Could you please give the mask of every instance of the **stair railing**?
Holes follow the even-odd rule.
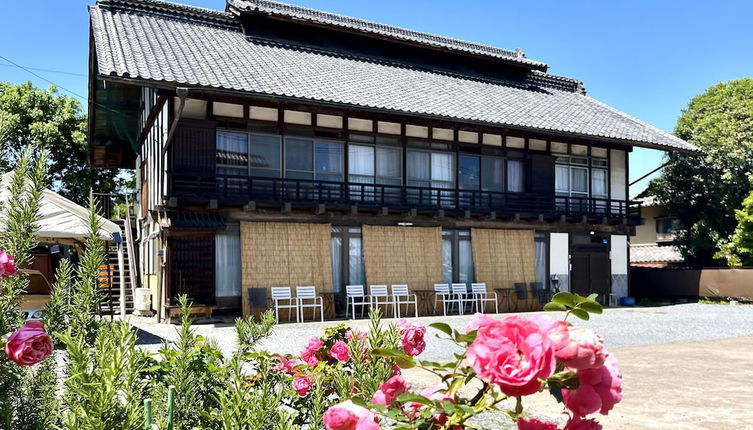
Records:
[[[126,251],[129,263],[129,272],[133,299],[135,300],[136,296],[136,290],[138,287],[139,278],[138,277],[138,265],[135,257],[133,232],[131,224],[129,202],[127,193],[124,197],[125,207],[124,225],[126,241]]]

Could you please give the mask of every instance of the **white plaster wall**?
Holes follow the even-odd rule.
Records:
[[[627,179],[626,164],[626,151],[612,149],[610,152],[610,183],[611,199],[622,200],[627,199],[626,192],[626,183]]]
[[[628,274],[628,244],[626,235],[611,235],[611,272],[613,275],[624,274]]]

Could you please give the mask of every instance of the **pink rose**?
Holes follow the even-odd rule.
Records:
[[[29,366],[40,362],[52,354],[53,347],[52,342],[43,325],[40,321],[27,321],[24,326],[13,333],[8,337],[5,349],[8,359],[20,366]]]
[[[305,397],[313,384],[312,380],[307,376],[300,375],[294,378],[292,382],[292,386],[299,396]]]
[[[421,354],[424,350],[426,346],[424,338],[426,331],[426,326],[416,324],[409,327],[403,332],[402,341],[403,350],[410,356],[415,356]]]
[[[310,366],[317,366],[319,359],[317,353],[324,345],[322,341],[317,337],[312,337],[304,348],[301,352],[301,359],[306,362]]]
[[[6,278],[17,274],[17,267],[12,256],[5,251],[0,249],[0,278]]]
[[[349,400],[331,407],[324,413],[323,418],[326,430],[380,430],[377,417],[373,412],[354,404]]]
[[[420,392],[420,395],[431,400],[438,401],[448,401],[454,403],[454,399],[445,392],[442,391],[448,390],[446,384],[437,384],[426,388]],[[448,417],[446,413],[441,412],[434,415],[434,422],[441,426],[446,422]],[[414,416],[418,416],[418,410],[424,406],[421,404],[412,402],[407,405],[408,412],[414,413]]]
[[[494,319],[484,314],[476,312],[473,316],[466,328],[466,333],[470,333],[471,331],[478,330],[482,326],[483,326],[495,320]]]
[[[294,368],[305,364],[307,363],[297,359],[288,359],[283,356],[277,356],[278,363],[272,367],[271,371],[279,371],[284,372],[291,375],[296,373]]]
[[[555,351],[555,357],[560,358],[557,354],[559,351],[568,346],[569,338],[569,326],[566,322],[559,320],[555,320],[547,316],[535,316],[528,319],[537,324],[542,332],[547,334]]]
[[[596,421],[592,419],[587,420],[577,416],[574,416],[567,422],[563,429],[564,430],[602,430],[602,426]]]
[[[390,378],[380,385],[379,389],[372,398],[371,403],[375,404],[388,405],[392,403],[398,396],[408,391],[409,388],[402,376],[398,375]]]
[[[390,376],[394,376],[401,375],[401,370],[399,366],[395,364],[393,364],[392,367],[392,375]]]
[[[347,362],[350,358],[350,352],[348,346],[342,341],[338,341],[330,348],[330,355],[337,360],[341,362]]]
[[[557,424],[547,421],[543,421],[533,418],[519,418],[517,421],[517,426],[518,430],[557,430]]]
[[[592,330],[580,327],[570,327],[567,340],[564,346],[556,351],[556,357],[564,363],[568,367],[575,369],[586,369],[599,367],[603,365],[606,354],[603,337]]]
[[[522,396],[532,394],[540,390],[541,384],[540,380],[548,378],[553,372],[556,365],[553,348],[547,333],[542,332],[539,326],[534,322],[518,316],[510,316],[500,320],[493,320],[480,327],[475,340],[467,349],[467,358],[480,379],[496,385],[508,396]]]
[[[586,369],[577,371],[579,382],[578,388],[574,390],[562,390],[565,406],[578,416],[584,416],[598,411],[605,415],[623,398],[621,393],[623,383],[616,359],[608,352],[603,366],[596,368]]]

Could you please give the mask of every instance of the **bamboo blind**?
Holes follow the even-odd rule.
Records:
[[[314,285],[319,292],[332,291],[331,252],[330,248],[331,224],[241,222],[242,295],[244,316],[249,315],[251,311],[248,293],[248,288],[269,288],[279,286],[289,286],[294,290],[296,286]]]
[[[471,229],[472,241],[472,247],[476,281],[486,283],[490,290],[497,288],[514,288],[514,283],[528,283],[536,281],[535,272],[534,230],[475,229]]]
[[[369,284],[408,284],[411,289],[432,289],[434,283],[442,282],[442,251],[441,231],[440,227],[399,227],[362,225],[364,262],[366,274]]]

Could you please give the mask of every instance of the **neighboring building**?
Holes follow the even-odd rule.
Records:
[[[644,193],[633,200],[640,203],[644,224],[636,226],[635,234],[630,241],[630,265],[638,267],[662,267],[682,264],[684,260],[679,250],[675,245],[675,233],[679,227],[679,221],[667,215],[665,208],[656,197]]]
[[[430,290],[434,282],[486,282],[489,288],[513,289],[516,283],[547,285],[553,276],[561,290],[620,297],[627,294],[628,238],[641,221],[640,206],[628,200],[628,156],[634,145],[668,151],[696,151],[694,146],[587,96],[581,81],[547,73],[547,64],[526,58],[520,50],[511,51],[264,0],[229,0],[224,12],[150,0],[102,0],[91,8],[90,85],[90,147],[93,166],[136,169],[137,174],[142,281],[151,288],[158,311],[178,294],[187,293],[200,303],[249,309],[251,300],[270,286],[314,285],[329,297],[342,297],[345,285],[408,283],[413,290]]]

